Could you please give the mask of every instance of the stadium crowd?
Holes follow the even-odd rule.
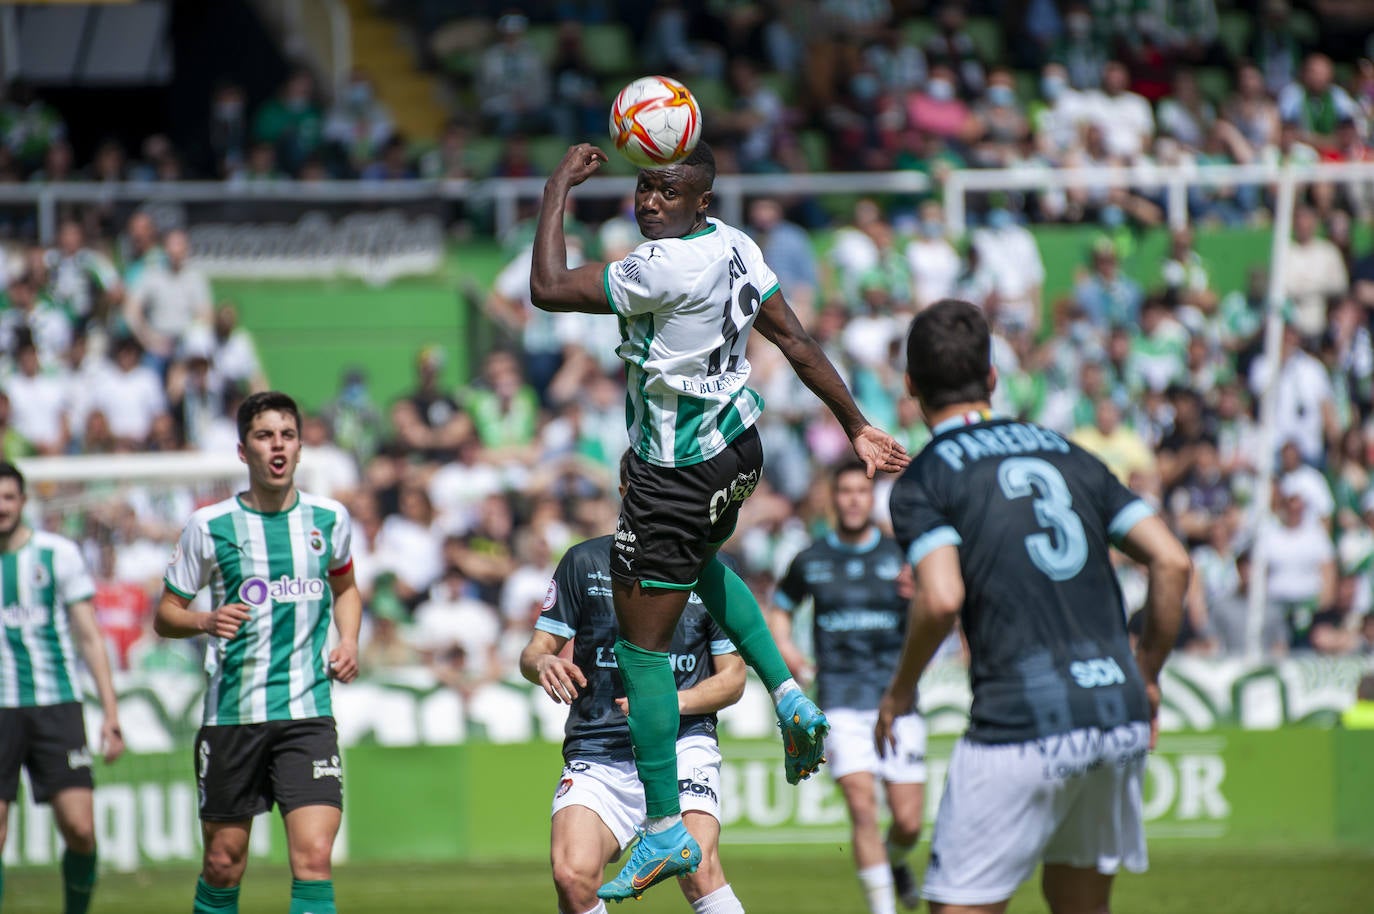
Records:
[[[901,336],[915,311],[950,295],[984,306],[996,323],[997,408],[1074,436],[1160,509],[1195,552],[1184,650],[1235,655],[1244,649],[1249,566],[1258,548],[1268,559],[1267,652],[1374,653],[1374,423],[1374,251],[1353,250],[1354,226],[1371,219],[1374,192],[1362,185],[1310,187],[1297,213],[1289,251],[1276,443],[1282,454],[1273,492],[1256,492],[1257,395],[1267,381],[1260,345],[1267,273],[1258,258],[1246,288],[1221,288],[1186,230],[1173,233],[1164,263],[1134,275],[1123,267],[1135,231],[1161,223],[1163,200],[1131,187],[988,196],[968,238],[951,238],[937,200],[860,201],[819,247],[810,231],[831,219],[813,200],[752,199],[747,223],[808,326],[843,370],[868,416],[916,450],[929,438],[914,401],[901,395]],[[932,38],[920,45],[890,19],[887,4],[821,4],[843,28],[800,30],[804,2],[772,17],[731,19],[724,44],[673,43],[698,33],[695,4],[658,4],[644,25],[648,58],[689,78],[725,84],[728,112],[710,127],[723,170],[861,169],[982,167],[1067,168],[1114,163],[1367,160],[1374,109],[1374,65],[1363,59],[1337,84],[1330,58],[1302,47],[1283,25],[1283,0],[1267,2],[1243,61],[1220,44],[1211,0],[1194,0],[1140,17],[1103,15],[1104,5],[1026,3],[1014,71],[979,57],[961,5],[940,6]],[[464,691],[511,674],[560,554],[574,542],[610,531],[617,513],[613,469],[626,442],[615,320],[544,315],[529,304],[529,252],[519,235],[482,305],[504,340],[461,390],[441,387],[442,348],[416,352],[414,389],[391,403],[376,403],[361,371],[343,370],[336,396],[304,422],[303,488],[343,499],[355,518],[354,553],[367,607],[365,670],[428,662],[444,682]],[[4,456],[234,450],[237,400],[269,384],[232,304],[217,301],[181,229],[163,230],[145,211],[112,228],[105,212],[71,212],[50,248],[17,238],[0,279],[0,439]],[[214,94],[205,158],[149,136],[135,161],[113,141],[78,168],[58,114],[25,86],[10,86],[0,113],[0,181],[167,180],[213,175],[230,182],[539,173],[520,137],[530,130],[599,135],[603,91],[576,51],[577,20],[561,29],[557,60],[532,52],[524,16],[496,9],[483,23],[496,34],[473,78],[516,72],[549,92],[539,103],[460,112],[432,148],[419,153],[397,134],[363,71],[327,106],[304,70],[251,112],[241,88],[226,83]],[[197,659],[151,633],[150,613],[174,537],[192,508],[224,491],[164,485],[41,489],[47,524],[81,541],[100,582],[96,606],[124,669],[195,668]],[[763,599],[790,559],[827,524],[824,468],[847,457],[846,437],[765,342],[750,348],[754,385],[769,403],[761,426],[770,467],[730,546]],[[1100,226],[1070,296],[1046,302],[1044,262],[1027,222],[1077,221]],[[1189,213],[1199,223],[1263,224],[1271,202],[1266,187],[1193,194]],[[639,240],[625,211],[574,233],[570,256],[615,259]],[[1128,616],[1144,602],[1143,577],[1126,562],[1120,569]],[[507,151],[491,171],[473,171],[472,148],[491,136]],[[833,139],[818,163],[802,155],[803,135],[818,128]],[[1204,94],[1198,70],[1229,67],[1230,88]],[[1261,525],[1255,508],[1268,500],[1276,518]]]

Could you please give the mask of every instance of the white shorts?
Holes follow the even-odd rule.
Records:
[[[552,815],[569,806],[583,806],[595,812],[612,832],[622,851],[635,839],[635,829],[642,827],[646,817],[644,792],[633,761],[607,762],[574,758],[565,764],[552,804]],[[679,802],[683,811],[702,811],[720,820],[719,792],[721,756],[717,742],[709,736],[695,735],[677,740]]]
[[[1010,898],[1041,862],[1093,869],[1111,875],[1121,868],[1140,873],[1147,868],[1141,789],[1149,738],[1149,726],[1132,722],[1106,731],[1086,729],[1024,743],[984,744],[961,739],[954,747],[932,839],[931,856],[921,892],[925,898],[946,904],[969,905],[993,904]]]
[[[925,783],[927,779],[926,755],[927,733],[925,722],[919,714],[905,715],[894,720],[894,735],[896,739],[896,751],[880,757],[875,747],[874,734],[878,710],[858,710],[841,708],[825,712],[831,728],[824,741],[828,768],[835,779],[859,772],[869,772],[888,783]]]

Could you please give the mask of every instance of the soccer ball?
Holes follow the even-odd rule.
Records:
[[[610,133],[615,146],[631,163],[642,168],[664,167],[685,159],[697,145],[701,130],[701,114],[695,99],[685,85],[671,78],[660,76],[649,76],[637,79],[620,91],[614,100],[609,117]]]

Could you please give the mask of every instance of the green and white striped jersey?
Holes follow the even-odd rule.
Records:
[[[236,496],[198,510],[187,523],[168,568],[164,582],[170,591],[189,599],[208,584],[214,607],[237,601],[248,606],[251,616],[232,639],[211,638],[204,663],[208,679],[203,722],[207,725],[234,725],[331,716],[330,686],[327,668],[327,641],[333,598],[328,578],[350,570],[351,521],[345,507],[333,500],[299,492],[294,506],[270,515],[246,508]]]
[[[16,551],[0,554],[0,708],[45,706],[80,700],[81,696],[68,615],[69,606],[94,597],[94,584],[75,542],[47,532],[33,531],[28,541]]]
[[[761,304],[778,291],[778,283],[755,242],[742,232],[712,218],[705,230],[687,236],[645,242],[624,259],[607,265],[604,274],[605,293],[611,308],[620,319],[622,341],[617,351],[627,366],[627,422],[632,446],[641,458],[659,466],[685,466],[711,459],[760,417],[764,400],[746,385],[751,370],[746,355],[747,340]]]

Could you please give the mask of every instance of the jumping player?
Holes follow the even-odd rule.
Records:
[[[968,640],[973,698],[969,728],[953,751],[922,890],[934,914],[1001,914],[1018,886],[1043,862],[1042,890],[1053,914],[1098,914],[1108,910],[1113,876],[1120,867],[1139,872],[1147,866],[1140,788],[1147,751],[1154,743],[1159,674],[1178,634],[1190,568],[1188,554],[1148,505],[1119,483],[1101,461],[1046,428],[994,416],[988,404],[997,379],[990,364],[989,328],[978,307],[945,299],[914,318],[907,341],[907,390],[919,399],[934,437],[896,484],[890,502],[894,531],[915,573],[915,595],[898,669],[882,698],[874,739],[884,752],[894,747],[894,721],[910,710],[918,678],[959,617]],[[1132,657],[1119,588],[1109,557],[1112,543],[1148,568],[1144,631]]]
[[[250,395],[238,409],[239,456],[248,466],[249,490],[195,512],[187,523],[167,571],[155,628],[165,638],[208,634],[204,723],[195,740],[194,757],[205,851],[193,909],[194,914],[237,914],[240,881],[246,867],[252,817],[278,805],[284,818],[292,877],[290,914],[336,914],[330,857],[342,812],[342,770],[330,694],[330,677],[346,683],[355,679],[362,604],[354,579],[350,549],[351,520],[340,503],[298,491],[293,481],[301,451],[299,410],[290,396],[272,391]],[[202,613],[189,608],[196,593],[209,585],[214,609]],[[340,636],[336,649],[327,650],[331,615]]]
[[[621,633],[615,649],[630,708],[629,723],[638,774],[646,790],[647,828],[620,874],[598,891],[601,897],[623,900],[666,878],[693,871],[701,850],[681,822],[674,748],[678,726],[677,687],[667,657],[672,635],[693,589],[772,694],[783,733],[787,779],[793,784],[815,771],[823,761],[826,718],[793,680],[774,643],[757,602],[743,581],[714,558],[717,549],[733,532],[741,503],[754,491],[762,470],[762,451],[755,425],[763,401],[745,385],[751,372],[745,349],[753,326],[782,350],[797,373],[837,417],[868,471],[895,471],[907,463],[905,451],[892,437],[868,424],[835,369],[789,307],[757,246],[746,234],[707,216],[715,173],[714,156],[701,142],[684,161],[666,168],[640,171],[635,196],[636,222],[647,241],[621,261],[567,268],[563,216],[567,194],[606,162],[604,151],[587,144],[573,145],[546,184],[536,231],[531,277],[531,299],[542,310],[617,314],[622,330],[618,352],[627,367],[627,412],[631,443],[628,489],[612,544],[611,583]]]

